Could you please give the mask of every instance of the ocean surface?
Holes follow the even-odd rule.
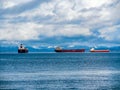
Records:
[[[0,90],[7,90],[5,89],[12,90],[120,90],[120,53],[30,53],[26,54],[8,53],[1,53],[0,56]]]

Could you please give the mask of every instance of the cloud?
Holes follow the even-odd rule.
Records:
[[[120,6],[120,2],[118,3],[113,7],[109,9],[109,12],[111,12],[111,17],[110,17],[113,21],[118,22],[120,21],[120,11],[119,13]]]
[[[57,31],[58,35],[69,36],[67,37],[71,36],[69,37],[73,36],[77,36],[81,35],[86,36],[91,35],[91,33],[89,29],[87,28],[82,27],[77,25],[67,25],[63,27],[59,27],[61,28]]]
[[[37,16],[42,17],[54,15],[55,14],[51,11],[53,8],[53,7],[51,3],[42,3],[41,5],[36,8],[35,8],[31,10],[29,10],[18,15],[19,16],[26,17],[27,15],[27,18],[30,18],[28,19],[33,18]]]
[[[108,9],[110,8],[106,6],[108,6],[114,2],[116,0],[99,0],[101,1],[93,0],[80,0],[82,1],[76,0],[53,0],[50,2],[45,2],[43,3],[38,7],[34,9],[30,10],[26,12],[21,13],[19,16],[23,16],[23,17],[27,16],[28,19],[29,17],[29,19],[37,16],[44,17],[51,16],[52,20],[54,20],[54,22],[59,22],[68,21],[80,19],[81,21],[81,19],[85,21],[86,19],[90,19],[92,16],[92,18],[96,17],[96,16],[100,18],[100,16],[104,18],[101,19],[105,18],[104,15],[108,15],[108,13],[109,13],[107,9]]]
[[[38,35],[39,35],[35,29],[34,31],[35,27],[35,24],[31,23],[26,23],[28,24],[15,24],[17,25],[9,24],[5,25],[4,27],[0,29],[0,37],[1,35],[0,40],[27,40],[34,39],[38,39]],[[40,27],[39,25],[38,27]]]
[[[1,1],[2,5],[2,8],[7,9],[7,8],[11,8],[15,6],[19,5],[33,1],[31,0],[3,0]]]
[[[2,28],[0,30],[0,40],[38,40],[42,38],[40,37],[55,37],[60,36],[60,37],[62,36],[69,37],[80,36],[78,35],[86,36],[91,34],[90,30],[88,28],[84,28],[76,25],[66,25],[60,26],[62,25],[58,26],[60,25],[44,25],[32,23],[21,23],[23,24],[18,24],[14,25],[10,24],[6,25]]]
[[[96,0],[81,0],[82,3],[84,7],[85,8],[89,9],[90,8],[97,8],[102,6],[105,5],[111,4],[113,1],[114,0],[98,0],[100,1]],[[79,0],[77,0],[77,1],[78,1]]]
[[[119,43],[119,41],[120,37],[119,37],[118,33],[120,33],[119,28],[120,12],[118,12],[120,7],[120,3],[119,0],[50,0],[46,0],[42,1],[38,0],[32,1],[34,0],[19,0],[21,1],[15,0],[2,0],[2,7],[0,10],[1,17],[0,20],[0,38],[1,42],[5,40],[10,41],[14,40],[15,41],[21,41],[19,40],[29,41],[33,40],[40,41],[44,39],[46,43],[48,42],[49,38],[53,38],[57,40],[57,38],[59,38],[63,41],[67,38],[72,38],[73,41],[77,41],[75,37],[79,37],[79,39],[83,39],[84,44],[89,41],[94,41],[94,43],[98,43],[99,40],[104,43],[104,41],[113,43]],[[79,44],[79,40],[77,40],[78,42]],[[90,38],[87,37],[92,37]]]
[[[106,27],[108,28],[103,28],[99,30],[100,36],[100,37],[106,39],[104,40],[112,41],[110,40],[115,41],[116,41],[120,42],[119,39],[120,41],[120,34],[119,36],[120,30],[119,32],[120,28],[120,25],[115,25],[117,26]]]
[[[13,19],[13,20],[17,18],[25,18],[29,21],[35,22],[48,23],[65,23],[70,22],[71,24],[72,20],[74,24],[74,21],[77,21],[78,24],[81,24],[88,27],[93,28],[97,26],[97,27],[105,25],[111,24],[110,22],[114,21],[117,18],[116,21],[119,17],[119,15],[117,14],[114,15],[114,13],[118,13],[117,10],[118,10],[120,5],[119,4],[115,6],[113,5],[116,4],[117,0],[99,0],[101,1],[95,0],[62,0],[50,0],[52,1],[40,3],[36,8],[31,9],[27,9],[27,11],[22,12],[17,15],[3,15],[7,17],[7,18],[12,17]],[[116,17],[113,16],[117,15],[117,17]],[[25,6],[22,7],[26,8]],[[114,19],[112,19],[113,17],[114,17]],[[21,2],[23,3],[22,0]]]

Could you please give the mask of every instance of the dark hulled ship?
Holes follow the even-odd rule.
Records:
[[[56,47],[58,48],[55,48],[55,52],[85,52],[85,49],[61,49],[60,47]]]
[[[28,49],[26,48],[21,44],[18,49],[18,53],[28,53]]]

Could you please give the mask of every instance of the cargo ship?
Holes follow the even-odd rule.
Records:
[[[96,50],[93,48],[89,50],[91,51],[89,52],[110,52],[110,50]]]
[[[55,48],[55,52],[85,52],[85,49],[61,49],[60,47],[56,47],[58,48]]]
[[[28,53],[28,49],[26,48],[21,44],[20,45],[18,49],[18,53]]]

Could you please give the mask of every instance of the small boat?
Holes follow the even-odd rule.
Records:
[[[28,49],[26,48],[21,44],[20,45],[18,49],[18,53],[28,53]]]
[[[93,48],[89,50],[91,51],[89,52],[110,52],[110,50],[96,50]]]
[[[85,49],[61,49],[60,47],[56,47],[58,48],[55,48],[55,52],[85,52]]]

